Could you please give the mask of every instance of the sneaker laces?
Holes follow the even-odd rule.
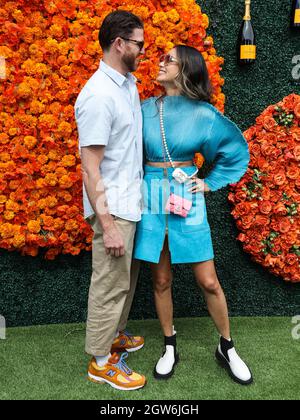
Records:
[[[123,336],[124,334],[133,345],[134,345],[134,341],[133,336],[134,338],[133,334],[132,334],[126,330],[125,330],[121,333],[123,333]]]
[[[128,355],[127,351],[126,353],[122,353],[122,355],[120,357],[118,362],[114,364],[117,368],[128,375],[130,375],[132,374],[132,370],[128,367],[125,361],[125,360],[128,356]]]

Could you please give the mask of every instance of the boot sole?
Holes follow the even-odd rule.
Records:
[[[172,377],[175,372],[175,368],[176,366],[179,362],[180,361],[179,354],[177,354],[175,358],[175,361],[172,369],[170,373],[164,375],[160,374],[156,371],[156,367],[154,368],[153,375],[155,379],[160,380],[166,380]]]
[[[88,374],[88,380],[94,383],[101,384],[103,384],[102,385],[106,383],[118,390],[126,391],[130,391],[137,390],[143,388],[146,384],[140,385],[136,387],[129,388],[125,388],[117,385],[109,381],[102,378],[100,378],[89,373]]]
[[[247,381],[243,381],[236,377],[232,372],[229,365],[227,360],[219,353],[218,349],[217,348],[215,356],[219,364],[222,368],[226,369],[229,375],[233,381],[241,385],[246,386],[252,385],[254,381],[253,380],[252,372],[250,370],[251,375],[251,379]]]

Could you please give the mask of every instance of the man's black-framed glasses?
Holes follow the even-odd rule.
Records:
[[[145,43],[144,41],[140,41],[136,40],[123,37],[119,37],[122,39],[129,42],[135,43],[138,47],[140,51],[142,51],[144,47]],[[113,43],[115,40],[112,41],[112,42]]]

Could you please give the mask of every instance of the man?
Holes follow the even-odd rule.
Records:
[[[144,347],[144,338],[129,335],[125,330],[136,286],[139,267],[132,260],[133,247],[136,225],[141,218],[143,166],[142,135],[142,118],[140,101],[136,85],[136,78],[130,73],[137,70],[141,55],[145,53],[143,24],[139,18],[127,11],[116,11],[107,16],[99,32],[99,41],[104,54],[98,70],[88,81],[78,96],[75,106],[75,113],[79,136],[79,148],[82,162],[83,184],[84,216],[93,228],[94,234],[92,249],[93,259],[93,270],[89,295],[86,343],[86,352],[94,357],[89,364],[88,375],[89,379],[95,382],[106,382],[116,389],[131,390],[142,388],[146,382],[145,377],[129,369],[125,362],[127,352],[132,352]]]

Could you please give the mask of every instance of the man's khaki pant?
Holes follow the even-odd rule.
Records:
[[[103,239],[103,230],[95,214],[86,220],[91,226],[94,232],[92,247],[92,274],[89,295],[86,340],[86,352],[91,355],[96,356],[104,356],[110,353],[111,347],[117,332],[125,329],[126,327],[136,287],[140,265],[139,261],[132,259],[136,223],[114,217],[117,227],[122,235],[125,245],[125,256],[117,258],[106,254]]]

